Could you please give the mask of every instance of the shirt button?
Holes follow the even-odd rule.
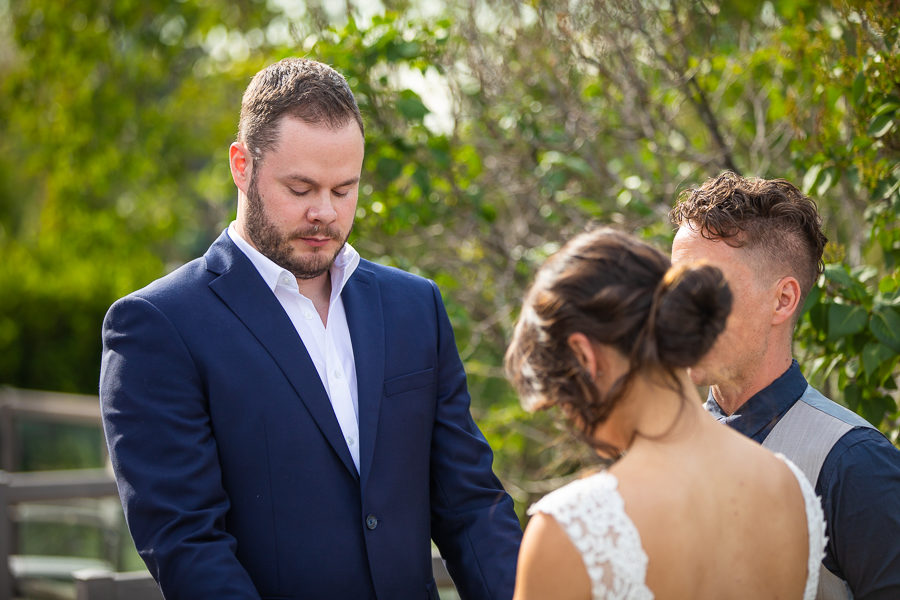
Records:
[[[303,313],[304,318],[308,320],[310,320],[313,318],[313,314],[311,312],[307,311]]]
[[[366,526],[369,530],[375,530],[378,525],[378,519],[374,515],[370,514],[366,518],[365,522]]]
[[[355,443],[355,438],[352,436],[348,436],[346,439],[347,442],[349,446],[353,446]]]
[[[340,380],[342,377],[342,372],[336,369],[333,371],[333,375],[335,378],[336,379]]]

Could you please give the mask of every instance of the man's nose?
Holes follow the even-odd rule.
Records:
[[[325,223],[332,223],[336,218],[337,214],[334,208],[330,190],[324,190],[316,195],[314,200],[308,211],[308,216],[309,220]]]

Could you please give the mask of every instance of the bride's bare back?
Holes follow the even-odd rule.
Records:
[[[802,598],[807,577],[808,533],[804,500],[797,480],[786,464],[761,447],[711,419],[699,421],[696,435],[681,443],[650,445],[644,449],[637,449],[610,471],[617,476],[626,512],[640,533],[642,545],[648,557],[647,584],[658,600],[670,598],[717,599]]]
[[[645,583],[657,600],[692,598],[697,600],[803,598],[808,573],[809,539],[805,502],[797,479],[786,464],[766,450],[715,421],[698,406],[685,406],[687,431],[676,432],[665,441],[636,441],[628,455],[610,469],[627,517],[635,527],[648,560]],[[585,562],[589,562],[565,528],[551,516],[538,512],[529,524],[521,547],[515,600],[550,598],[557,600],[592,598],[592,583]],[[616,598],[632,598],[632,593],[620,590]],[[605,530],[605,524],[593,524],[595,530]],[[616,569],[616,564],[603,565],[607,571]],[[591,527],[577,528],[589,536]]]

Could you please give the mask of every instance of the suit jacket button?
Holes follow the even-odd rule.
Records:
[[[365,520],[366,527],[370,530],[375,530],[378,525],[378,519],[373,515],[369,513]]]

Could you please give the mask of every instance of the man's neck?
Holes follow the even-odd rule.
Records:
[[[759,390],[750,390],[744,389],[740,386],[731,386],[727,384],[710,386],[710,392],[718,405],[727,416],[731,416]]]
[[[792,365],[792,356],[788,355],[772,361],[768,364],[761,365],[750,378],[742,381],[731,381],[710,386],[710,390],[715,400],[724,413],[729,416],[733,414],[755,395],[769,386]]]
[[[298,287],[301,294],[311,300],[324,325],[327,325],[327,321],[331,297],[331,276],[329,271],[319,277],[312,279],[298,279]]]

